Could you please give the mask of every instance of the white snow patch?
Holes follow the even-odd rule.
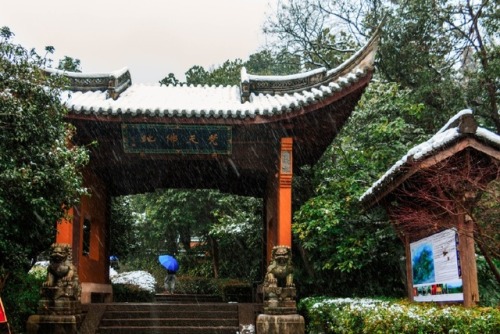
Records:
[[[115,275],[111,277],[110,275],[112,283],[117,284],[130,284],[135,285],[147,291],[154,293],[155,291],[155,287],[156,281],[154,277],[149,273],[145,271],[133,271],[131,272],[126,272]]]
[[[110,267],[109,270],[109,276],[112,277],[118,275],[118,273],[114,268]]]

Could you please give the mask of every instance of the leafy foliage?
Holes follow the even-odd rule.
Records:
[[[500,325],[500,310],[493,308],[472,308],[467,309],[460,306],[440,306],[432,304],[420,304],[410,303],[406,301],[375,299],[336,299],[321,297],[302,298],[298,306],[308,321],[308,333],[350,333],[354,334],[371,333],[431,333],[435,334],[462,333],[495,333]]]
[[[403,293],[402,282],[397,279],[405,271],[399,259],[403,253],[401,247],[384,214],[379,211],[364,213],[357,200],[388,168],[412,147],[432,135],[458,110],[474,106],[483,123],[496,126],[498,114],[495,98],[484,87],[497,87],[499,74],[495,58],[498,30],[494,29],[493,17],[499,13],[493,2],[467,2],[463,5],[452,1],[342,1],[281,1],[275,16],[270,18],[265,28],[273,42],[275,52],[283,48],[298,58],[305,68],[312,65],[331,67],[341,61],[368,38],[385,16],[380,45],[376,60],[377,73],[351,118],[319,162],[315,166],[304,168],[305,173],[293,187],[313,196],[308,200],[305,195],[295,202],[294,233],[303,262],[301,282],[312,283],[305,289],[313,292],[321,290],[340,295],[378,294],[380,290]],[[383,267],[389,280],[377,277],[377,271]],[[377,282],[372,291],[364,282]],[[460,58],[469,50],[469,61]],[[474,84],[482,81],[483,92],[479,92],[480,86]],[[350,288],[348,292],[343,287],[348,283]]]
[[[59,98],[64,82],[60,77],[46,76],[41,69],[48,61],[39,55],[33,50],[28,51],[21,46],[11,43],[12,32],[4,26],[0,31],[0,202],[0,283],[11,273],[16,271],[27,272],[37,255],[48,248],[55,235],[56,222],[64,216],[66,209],[74,206],[85,191],[83,187],[79,168],[87,162],[88,156],[85,148],[71,147],[67,145],[75,130],[63,120],[67,111],[62,105]]]
[[[154,193],[127,197],[115,202],[113,210],[117,225],[131,229],[132,235],[127,241],[112,236],[112,244],[124,244],[135,251],[126,253],[122,251],[122,261],[128,269],[145,268],[152,272],[163,271],[157,260],[159,254],[171,254],[176,256],[180,263],[180,273],[206,277],[245,278],[251,281],[258,279],[262,246],[261,201],[255,198],[226,195],[214,190],[188,190],[166,189]],[[124,210],[123,203],[128,203],[131,214]]]
[[[79,59],[75,59],[71,57],[67,56],[64,57],[64,58],[60,60],[58,65],[58,69],[71,72],[81,72],[81,63]]]
[[[491,271],[491,269],[486,262],[484,256],[478,256],[477,261],[477,265],[478,277],[480,300],[479,305],[483,306],[496,307],[500,304],[500,286]],[[500,260],[494,260],[496,267],[500,269]]]
[[[9,284],[6,285],[2,293],[2,299],[8,319],[10,325],[13,333],[24,333],[27,321],[29,316],[37,313],[38,302],[40,297],[39,291],[46,276],[34,275],[27,275],[25,272],[19,271],[12,274],[9,279]]]
[[[113,290],[113,298],[114,302],[153,302],[155,299],[155,294],[146,290],[140,288],[136,285],[130,284],[115,283],[117,284],[112,284]]]
[[[404,290],[400,279],[403,268],[400,259],[403,254],[402,244],[396,236],[384,213],[379,210],[363,214],[358,199],[374,180],[384,172],[388,161],[396,160],[405,152],[413,140],[422,136],[423,131],[415,123],[422,110],[422,105],[413,103],[408,91],[400,89],[397,85],[374,82],[368,88],[355,111],[337,138],[313,169],[312,183],[314,190],[313,197],[307,201],[295,212],[293,230],[296,238],[305,250],[308,260],[314,268],[315,275],[310,284],[310,289],[319,289],[340,295],[350,294],[359,295],[401,295]],[[350,287],[349,292],[342,288],[348,281]],[[383,278],[380,274],[381,267],[385,268]]]
[[[300,67],[298,58],[281,50],[276,54],[268,50],[263,50],[250,56],[248,61],[244,62],[240,59],[232,60],[226,60],[221,66],[211,68],[207,70],[201,66],[197,65],[193,66],[185,73],[186,77],[186,84],[197,85],[221,85],[225,86],[232,85],[239,85],[241,80],[241,71],[242,67],[246,68],[248,73],[263,75],[283,75],[298,72]],[[166,77],[159,82],[166,85],[177,85],[182,83],[178,80],[172,72]]]
[[[129,197],[118,197],[112,199],[111,210],[110,229],[112,232],[112,236],[110,239],[110,254],[115,256],[119,259],[126,258],[128,255],[133,254],[137,251],[138,239],[138,227],[136,223],[136,216],[133,211],[131,201]]]

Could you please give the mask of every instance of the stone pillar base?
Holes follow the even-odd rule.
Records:
[[[278,315],[260,314],[257,318],[256,324],[257,329],[256,334],[305,334],[305,322],[303,317],[298,314]]]
[[[113,301],[113,292],[111,284],[104,284],[83,282],[81,285],[82,290],[81,293],[81,304],[100,303],[109,303]]]
[[[78,334],[78,329],[82,322],[84,316],[81,314],[77,315],[33,315],[28,318],[27,325],[27,334]]]

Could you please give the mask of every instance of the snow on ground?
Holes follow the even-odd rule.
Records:
[[[113,268],[111,266],[109,269],[109,274],[110,278],[111,278],[119,273]]]
[[[155,292],[155,287],[156,281],[152,275],[145,271],[138,271],[126,272],[112,275],[110,270],[110,278],[113,284],[132,284],[137,286],[143,289],[153,293]]]
[[[133,271],[129,272],[119,273],[114,269],[110,267],[109,269],[111,282],[118,284],[130,284],[135,285],[144,290],[155,293],[156,280],[152,275],[145,271]],[[38,261],[32,268],[29,273],[33,275],[37,275],[45,278],[49,261]]]

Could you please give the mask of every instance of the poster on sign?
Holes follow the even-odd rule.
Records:
[[[458,248],[458,235],[455,229],[449,229],[410,244],[413,284],[413,292],[414,300],[419,302],[440,301],[463,301],[463,287],[462,283],[460,262]]]
[[[7,319],[5,311],[2,300],[0,297],[0,324],[2,324],[7,323]]]
[[[0,333],[5,334],[11,334],[10,327],[7,321],[7,318],[3,304],[1,297],[0,300]]]

